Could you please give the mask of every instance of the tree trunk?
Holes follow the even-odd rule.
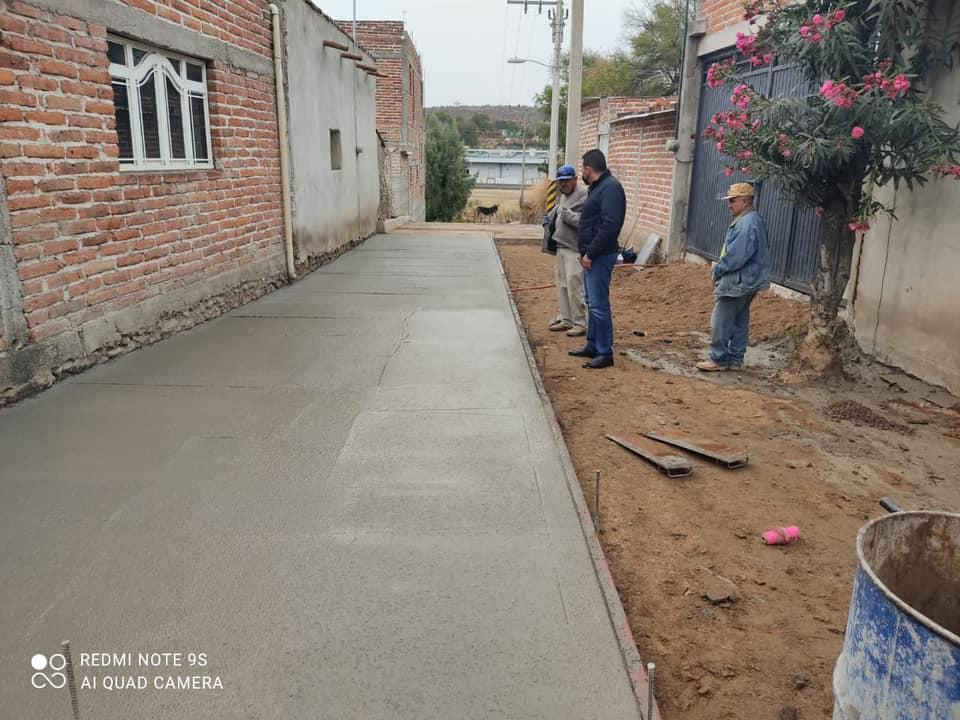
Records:
[[[808,332],[797,351],[792,369],[807,379],[841,371],[840,345],[845,329],[844,323],[837,318],[843,296],[850,276],[855,239],[855,233],[849,226],[859,199],[860,186],[857,185],[856,195],[850,194],[846,196],[838,194],[835,201],[825,204],[823,218],[823,236],[819,251],[817,268],[810,303],[810,323]]]

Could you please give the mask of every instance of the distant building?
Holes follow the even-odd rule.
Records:
[[[423,100],[424,87],[420,56],[402,21],[362,21],[357,23],[357,43],[375,58],[377,67],[382,76],[377,82],[376,99],[376,119],[377,129],[384,143],[384,164],[381,171],[387,179],[384,189],[387,194],[382,203],[382,211],[388,217],[410,216],[414,221],[422,221],[425,216],[425,140],[426,126]],[[348,34],[352,34],[352,22],[338,21],[339,26]]]
[[[541,171],[540,167],[548,163],[550,153],[546,150],[479,149],[467,149],[466,158],[470,175],[476,178],[477,185],[485,185],[515,187],[534,184],[541,179],[546,177],[546,173]]]

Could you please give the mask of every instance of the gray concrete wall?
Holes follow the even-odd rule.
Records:
[[[291,156],[293,208],[293,230],[298,263],[326,254],[375,232],[380,198],[376,127],[376,78],[358,68],[355,60],[343,58],[340,50],[322,45],[326,39],[350,47],[348,52],[362,55],[364,64],[375,65],[374,59],[355,45],[334,23],[306,0],[287,0],[279,4],[285,16],[285,67],[289,116],[289,144]],[[331,165],[330,130],[340,130],[343,168],[336,170]]]
[[[17,263],[13,241],[11,221],[6,193],[6,182],[0,174],[0,352],[7,350],[17,350],[28,341],[28,331],[26,319],[24,314],[21,283],[17,271]]]
[[[887,198],[895,200],[898,221],[878,217],[862,242],[854,298],[853,315],[856,338],[864,350],[922,379],[945,386],[955,393],[960,392],[960,286],[956,279],[960,266],[960,183],[952,179],[937,179],[912,194],[902,187],[896,195],[889,189]],[[946,110],[950,124],[960,123],[960,68],[936,77],[931,86],[933,96]]]

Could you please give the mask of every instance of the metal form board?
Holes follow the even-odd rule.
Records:
[[[658,431],[645,433],[646,437],[672,445],[709,458],[732,469],[745,466],[749,459],[745,450],[720,444],[712,441],[695,438],[681,431],[675,430],[662,430]]]
[[[681,477],[689,475],[692,471],[693,465],[689,460],[681,456],[670,454],[661,446],[636,433],[621,433],[617,435],[607,435],[608,439],[629,450],[652,463],[669,477]]]

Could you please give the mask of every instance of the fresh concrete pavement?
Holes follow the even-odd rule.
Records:
[[[31,688],[33,654],[58,654],[62,640],[71,641],[77,686],[81,686],[77,699],[83,720],[148,719],[638,718],[639,714],[621,648],[592,562],[560,448],[530,371],[490,235],[440,236],[420,232],[376,237],[301,281],[214,321],[76,377],[0,413],[0,499],[2,555],[0,683],[4,718],[55,720],[73,718],[67,689]],[[206,676],[223,689],[163,689],[168,677]],[[177,668],[173,655],[145,667],[139,653],[184,653]],[[85,653],[112,653],[109,667],[92,667]]]

